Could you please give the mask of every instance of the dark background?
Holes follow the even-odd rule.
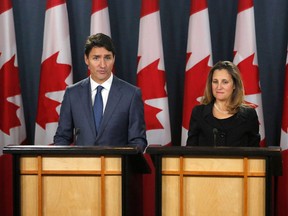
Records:
[[[261,86],[266,138],[267,145],[279,145],[281,124],[285,69],[287,50],[288,28],[288,0],[254,0],[255,18],[258,59]],[[44,25],[46,0],[12,0],[13,5],[19,68],[26,123],[28,142],[33,144],[37,105]],[[169,100],[172,141],[173,145],[180,145],[183,94],[188,24],[190,13],[190,0],[160,0],[160,12],[168,95]],[[112,37],[116,46],[116,75],[132,84],[136,83],[138,37],[141,0],[108,0]],[[209,15],[212,41],[213,62],[215,63],[220,60],[233,60],[233,52],[238,0],[208,0]],[[69,16],[70,38],[71,42],[74,82],[86,77],[87,71],[83,58],[83,49],[85,41],[90,32],[91,0],[67,0],[67,7]]]

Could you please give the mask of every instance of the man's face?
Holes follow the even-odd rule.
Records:
[[[115,57],[114,57],[112,52],[107,50],[103,47],[93,47],[90,52],[88,58],[85,54],[85,63],[87,64],[89,71],[90,69],[91,77],[92,79],[99,84],[101,84],[107,80],[111,75],[115,60]]]

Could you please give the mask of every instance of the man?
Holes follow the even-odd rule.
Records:
[[[55,145],[69,145],[74,142],[75,145],[90,146],[114,146],[137,145],[143,152],[147,145],[145,124],[144,117],[144,108],[140,89],[118,78],[112,74],[112,71],[115,60],[115,49],[111,38],[99,32],[98,34],[88,37],[85,46],[85,53],[84,58],[90,72],[90,76],[71,86],[67,87],[64,96],[60,112],[59,124],[54,139]],[[98,90],[99,98],[95,99]],[[100,84],[102,89],[97,89]],[[100,111],[100,119],[98,114]]]

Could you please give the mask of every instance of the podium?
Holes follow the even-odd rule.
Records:
[[[29,146],[20,145],[16,146],[6,146],[2,152],[13,155],[13,175],[14,215],[31,216],[40,216],[63,215],[67,216],[92,215],[106,216],[129,215],[134,216],[143,214],[142,202],[142,174],[150,172],[150,168],[143,155],[138,147],[100,147],[94,146],[90,147],[70,146],[66,147],[62,146]]]
[[[272,215],[273,203],[272,182],[273,176],[280,175],[282,171],[281,155],[280,148],[276,147],[271,148],[213,147],[182,147],[178,146],[166,147],[150,147],[145,151],[151,155],[155,168],[155,196],[156,215],[175,216],[204,216],[208,215],[219,216],[255,216]]]

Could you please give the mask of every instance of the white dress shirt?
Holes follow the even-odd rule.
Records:
[[[101,85],[103,88],[101,92],[103,101],[103,113],[104,113],[108,98],[108,97],[111,87],[113,79],[113,74],[111,74],[111,75],[108,80],[107,80],[103,83]],[[91,92],[92,106],[93,106],[95,98],[95,96],[97,92],[97,87],[101,84],[96,83],[90,76]]]

